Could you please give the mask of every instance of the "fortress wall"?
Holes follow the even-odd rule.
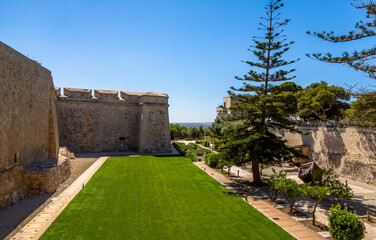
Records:
[[[310,158],[317,163],[321,167],[332,168],[341,175],[365,182],[376,183],[376,133],[375,129],[369,128],[351,128],[353,127],[343,128],[315,127],[301,127],[302,133],[304,134],[278,132],[287,142],[287,144],[292,146],[297,145],[305,145],[310,147]]]
[[[54,113],[55,103],[53,99],[54,89],[51,72],[43,67],[38,63],[28,58],[1,42],[0,43],[0,94],[1,98],[0,105],[0,192],[0,208],[18,200],[26,194],[27,189],[24,187],[22,177],[23,169],[48,158],[57,158],[58,146],[58,141],[51,145],[50,140],[56,138],[57,134],[53,126]]]
[[[169,124],[168,105],[166,105],[168,98],[166,97],[161,97],[145,96],[140,98],[142,105],[140,127],[140,133],[139,152],[170,152],[171,150]]]
[[[60,144],[67,147],[74,152],[103,152],[130,151],[137,151],[146,152],[145,148],[140,148],[140,144],[152,142],[155,146],[147,148],[154,152],[161,152],[170,151],[170,147],[164,147],[166,140],[170,145],[169,134],[161,136],[154,134],[161,131],[160,125],[164,127],[164,132],[168,131],[168,98],[165,94],[153,93],[120,92],[120,96],[117,91],[103,90],[78,89],[64,88],[64,94],[61,93],[61,89],[55,89],[58,96],[57,109]],[[148,103],[157,106],[163,106],[156,115],[158,115],[155,122],[144,125],[142,119],[142,113],[145,106],[144,102],[147,97]],[[141,143],[140,138],[140,133],[146,132],[142,129],[147,125],[149,133],[141,135],[148,139]],[[124,149],[120,148],[120,143],[124,143]],[[165,117],[158,117],[162,115]]]

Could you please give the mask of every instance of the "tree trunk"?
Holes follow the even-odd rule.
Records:
[[[290,213],[294,212],[293,211],[293,208],[294,202],[290,202]]]
[[[253,182],[254,185],[257,186],[261,185],[262,181],[261,180],[259,169],[259,162],[257,158],[253,158],[252,163]]]
[[[312,224],[315,225],[315,215],[316,209],[318,205],[320,202],[316,202],[313,209],[312,214]]]

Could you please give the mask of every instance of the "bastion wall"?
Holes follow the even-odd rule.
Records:
[[[302,134],[279,131],[279,135],[283,137],[283,139],[287,140],[287,144],[291,146],[296,146],[300,145],[309,146],[310,148],[309,156],[311,160],[316,162],[320,167],[331,168],[341,175],[357,180],[369,183],[376,183],[376,132],[374,128],[349,127],[345,128],[331,127],[300,127]]]
[[[0,94],[1,98],[0,103],[0,208],[16,201],[26,195],[28,190],[23,178],[25,169],[36,164],[40,161],[47,159],[57,158],[59,148],[54,90],[51,72],[35,61],[28,58],[1,42],[0,43]]]
[[[171,152],[171,147],[169,133],[168,104],[168,96],[165,94],[149,92],[145,93],[103,90],[79,89],[66,88],[62,91],[60,88],[56,88],[57,104],[57,112],[60,144],[75,152],[103,152],[136,151],[142,153],[150,153]]]

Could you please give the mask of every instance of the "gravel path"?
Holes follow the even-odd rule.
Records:
[[[0,211],[0,239],[9,239],[13,235],[40,212],[51,200],[53,198],[57,196],[62,192],[69,186],[87,169],[98,159],[96,158],[78,158],[71,160],[72,172],[70,177],[63,183],[59,186],[55,193],[51,194],[44,194],[27,196],[22,200],[13,205],[6,208]]]

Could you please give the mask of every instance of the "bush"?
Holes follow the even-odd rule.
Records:
[[[364,223],[356,216],[356,212],[349,212],[346,207],[345,209],[341,209],[341,205],[337,204],[336,206],[332,206],[329,212],[329,231],[332,237],[336,240],[359,240],[364,237],[365,229]]]
[[[210,142],[207,140],[203,140],[202,143],[203,146],[206,147],[210,147]]]
[[[213,168],[217,168],[218,164],[219,164],[220,160],[219,154],[214,153],[210,153],[205,156],[205,162],[209,167]]]
[[[185,138],[185,141],[189,141],[194,140],[193,138]]]
[[[202,141],[200,140],[195,140],[195,143],[198,144],[202,144]]]
[[[185,155],[185,157],[189,159],[194,162],[194,161],[198,161],[200,159],[197,159],[194,153],[189,151],[187,151]]]

